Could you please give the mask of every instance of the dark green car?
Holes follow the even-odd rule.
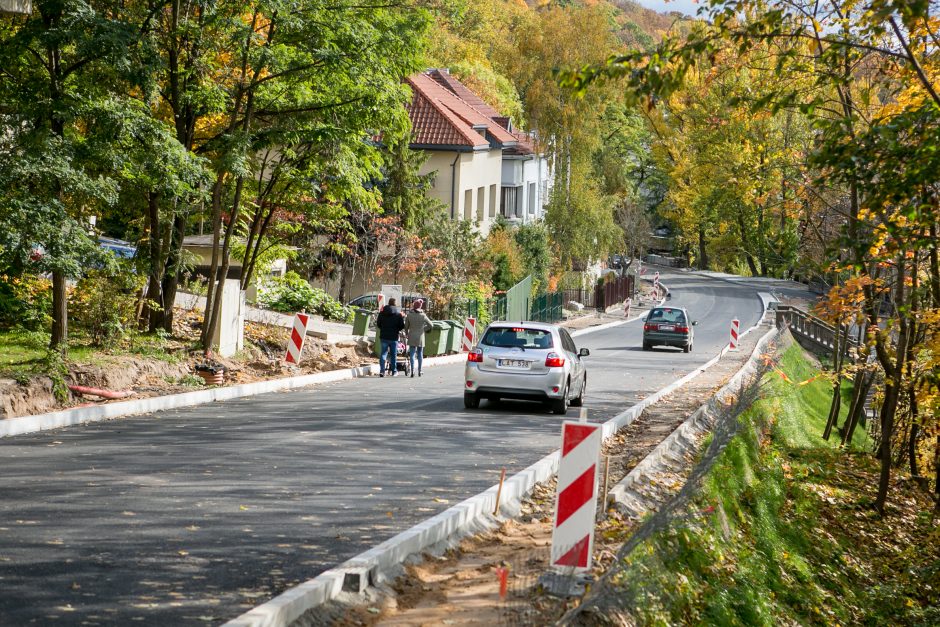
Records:
[[[691,321],[687,311],[683,308],[669,307],[658,307],[651,310],[645,320],[643,331],[643,350],[648,351],[654,346],[661,345],[682,348],[685,353],[691,352],[694,342],[694,327],[698,321]]]

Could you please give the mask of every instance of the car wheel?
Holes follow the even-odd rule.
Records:
[[[470,392],[464,392],[464,404],[465,408],[470,409],[475,409],[479,407],[480,403],[480,398],[478,394]]]
[[[642,347],[644,351],[648,351],[651,350],[651,344],[647,342],[644,342],[642,346]]]
[[[553,413],[561,415],[566,414],[569,406],[568,394],[569,390],[567,384],[561,398],[552,401],[551,406]]]
[[[683,346],[683,351],[684,353],[688,353],[691,352],[692,346],[691,344],[687,344]]]
[[[578,397],[571,400],[570,405],[574,407],[580,407],[583,405],[584,397],[586,389],[586,384],[587,380],[585,375],[583,381],[581,390]]]

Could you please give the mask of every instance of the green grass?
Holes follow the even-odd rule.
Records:
[[[129,333],[124,338],[106,346],[93,346],[89,338],[77,329],[73,329],[69,339],[68,362],[75,363],[107,365],[109,356],[122,355],[134,355],[164,361],[168,363],[179,363],[187,358],[187,350],[180,350],[179,342],[157,334]],[[32,331],[15,328],[0,331],[0,376],[9,377],[24,381],[30,376],[48,374],[49,366],[47,356],[49,333]],[[170,353],[169,348],[177,349]]]
[[[0,330],[0,375],[19,378],[35,370],[41,368],[46,351],[48,337],[41,333],[31,332],[20,329]]]
[[[940,582],[940,551],[936,528],[920,513],[930,504],[923,495],[896,493],[896,500],[907,504],[896,509],[893,520],[879,520],[869,506],[878,468],[867,454],[839,451],[835,439],[827,443],[820,437],[829,409],[831,384],[822,377],[804,385],[798,384],[819,374],[796,345],[782,355],[781,368],[790,381],[772,372],[767,395],[741,417],[742,429],[724,450],[708,474],[690,514],[640,545],[626,560],[624,570],[615,576],[616,602],[630,610],[641,624],[764,625],[791,624],[818,625],[924,625],[940,623],[940,586],[925,587],[923,581]],[[915,546],[907,537],[921,537]],[[864,441],[861,429],[855,435]],[[911,536],[899,532],[903,527]]]

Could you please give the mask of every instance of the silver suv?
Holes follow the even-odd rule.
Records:
[[[496,322],[488,326],[477,346],[469,354],[465,369],[464,403],[466,408],[478,408],[481,398],[495,400],[505,398],[542,401],[551,404],[551,409],[557,414],[565,414],[569,405],[582,406],[586,388],[586,370],[582,358],[590,354],[587,348],[578,349],[567,330],[556,325],[537,322]]]

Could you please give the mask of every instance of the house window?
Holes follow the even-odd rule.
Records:
[[[528,213],[533,216],[536,212],[536,185],[534,182],[530,182],[528,186],[528,196],[527,203]]]
[[[511,217],[515,215],[515,210],[517,198],[517,187],[502,187],[501,212],[504,217]]]
[[[508,218],[518,217],[522,218],[523,194],[524,190],[523,186],[516,186],[512,187],[502,187],[502,215]]]
[[[497,187],[495,184],[491,184],[489,190],[489,217],[493,218],[496,216],[497,206]]]
[[[473,207],[472,202],[473,191],[472,188],[465,191],[464,204],[464,219],[468,220],[468,221],[472,219],[472,211]]]
[[[485,219],[485,187],[479,187],[477,190],[477,219],[480,223]]]

